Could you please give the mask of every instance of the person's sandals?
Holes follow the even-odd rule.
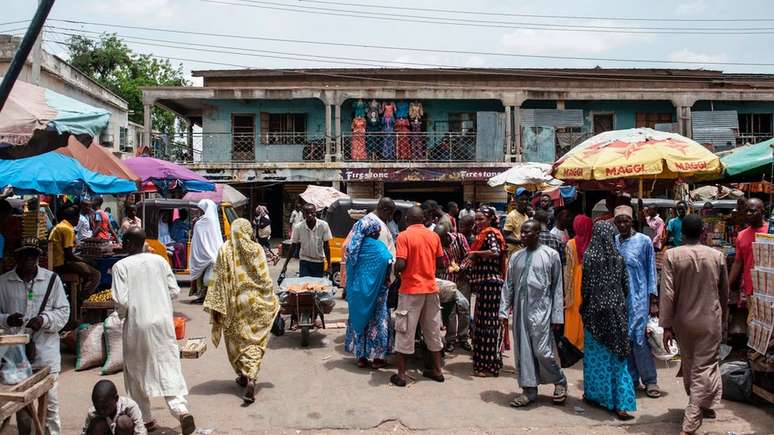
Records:
[[[180,420],[181,424],[181,428],[183,435],[189,435],[195,432],[196,428],[193,416],[190,414],[186,414],[181,416]]]
[[[510,402],[510,406],[516,408],[526,407],[527,406],[534,402],[534,400],[530,400],[527,395],[523,394],[521,394],[516,397]]]
[[[431,379],[436,381],[437,382],[442,383],[446,380],[442,374],[436,374],[431,370],[424,370],[422,373],[423,377]]]
[[[645,391],[647,396],[651,398],[657,398],[661,397],[661,393],[660,389],[657,384],[650,384],[646,386]]]
[[[406,385],[406,381],[398,376],[397,374],[393,374],[390,378],[390,382],[394,385],[400,387],[405,387]]]
[[[160,429],[159,428],[159,427],[155,420],[144,424],[145,427],[147,432],[154,432]]]
[[[702,417],[705,419],[716,419],[717,417],[716,411],[712,409],[707,408],[703,408],[701,409],[702,413]]]
[[[474,370],[473,372],[473,376],[478,377],[486,378],[493,377],[497,377],[500,375],[494,373],[483,371],[478,371]]]
[[[364,368],[368,367],[368,360],[365,358],[361,358],[357,360],[357,366],[360,368]]]
[[[450,342],[446,344],[445,349],[444,347],[445,352],[450,353],[454,352],[456,348],[455,344],[452,342]]]
[[[247,383],[243,397],[244,402],[247,403],[254,403],[255,401],[255,390],[256,386],[254,381],[250,380]]]
[[[615,411],[616,417],[621,421],[628,421],[634,419],[634,416],[625,411]]]
[[[472,352],[474,350],[473,349],[469,341],[465,340],[462,340],[457,343],[458,346],[464,350],[468,352]]]
[[[387,366],[387,362],[385,360],[381,359],[374,359],[371,365],[372,369],[379,369],[383,368]]]
[[[244,376],[240,376],[235,379],[236,384],[241,387],[244,388],[247,386],[248,381],[246,377]]]
[[[564,385],[555,385],[555,388],[552,399],[552,403],[556,405],[562,405],[565,403],[567,396],[567,387]]]

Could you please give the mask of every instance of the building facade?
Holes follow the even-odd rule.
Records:
[[[121,143],[122,138],[128,138],[128,103],[123,99],[105,87],[93,80],[61,58],[40,48],[40,55],[30,54],[18,80],[29,82],[90,105],[104,109],[110,112],[110,120],[108,126],[97,140],[104,146],[117,153],[133,153],[127,143]],[[21,42],[21,38],[4,35],[0,35],[0,77],[4,74]]]
[[[159,87],[142,89],[146,114],[153,105],[169,108],[189,124],[187,164],[212,180],[233,183],[257,202],[289,206],[294,195],[311,182],[333,185],[355,197],[376,197],[383,194],[406,200],[471,201],[504,204],[506,194],[485,184],[487,179],[521,161],[550,162],[586,138],[603,131],[637,127],[649,127],[688,135],[716,150],[729,149],[739,144],[773,137],[774,75],[726,74],[718,71],[607,69],[578,70],[494,69],[346,69],[193,71],[194,76],[203,78],[203,87]],[[153,126],[146,116],[145,133],[149,137]],[[193,133],[195,125],[201,127],[201,133]]]

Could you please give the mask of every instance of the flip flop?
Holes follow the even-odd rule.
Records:
[[[248,381],[245,390],[243,397],[244,402],[247,403],[254,403],[255,401],[255,385],[254,381]]]
[[[432,370],[424,370],[422,373],[423,377],[425,377],[436,381],[437,382],[442,383],[446,380],[442,374],[434,374]]]
[[[390,382],[394,385],[400,387],[404,387],[406,386],[406,382],[405,380],[400,378],[397,374],[393,374],[390,378]]]
[[[618,420],[623,421],[628,421],[634,419],[634,416],[624,411],[616,411],[615,413]]]
[[[191,414],[187,414],[182,416],[180,420],[182,433],[185,435],[193,434],[196,428],[193,416]]]
[[[565,403],[567,396],[567,390],[566,386],[562,385],[556,385],[554,393],[552,399],[552,403],[558,405],[562,405]]]
[[[525,394],[520,394],[510,402],[510,406],[516,408],[520,408],[525,407],[529,405],[535,401],[529,399]]]
[[[647,396],[651,398],[657,398],[661,397],[661,392],[658,386],[659,385],[652,384],[651,385],[647,385],[645,391]]]

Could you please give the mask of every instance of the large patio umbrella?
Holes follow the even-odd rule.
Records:
[[[741,181],[757,181],[770,179],[772,172],[772,165],[774,165],[774,156],[772,152],[772,147],[774,147],[774,138],[766,141],[737,148],[724,155],[721,159],[726,177]]]
[[[136,174],[108,149],[95,142],[87,147],[72,136],[68,139],[68,145],[64,147],[56,149],[55,152],[74,158],[86,168],[95,172],[105,175],[109,175],[139,183],[141,178]]]
[[[527,162],[518,164],[504,172],[493,177],[488,180],[488,186],[495,187],[504,185],[509,186],[521,186],[532,190],[536,190],[562,185],[561,181],[554,178],[551,174],[552,164]]]
[[[123,194],[137,191],[137,186],[135,182],[113,176],[100,174],[86,168],[73,158],[56,152],[48,152],[40,155],[11,160],[0,160],[0,184],[13,186],[15,193],[24,194],[43,194],[54,195],[67,194],[80,195],[86,192],[96,194]]]
[[[349,196],[331,187],[312,185],[308,185],[307,188],[300,196],[305,202],[312,204],[319,210],[331,206],[337,199],[348,199]]]
[[[233,187],[227,184],[216,183],[216,190],[208,192],[190,192],[186,193],[183,199],[187,200],[196,201],[203,199],[210,199],[217,204],[223,202],[227,202],[236,207],[244,205],[248,202],[248,198],[236,189]]]
[[[75,136],[84,144],[90,144],[108,124],[110,113],[106,110],[94,107],[45,88],[17,80],[0,115],[0,158],[6,159],[27,157],[49,151],[67,145],[69,136]]]
[[[215,184],[200,175],[185,167],[166,161],[149,157],[135,157],[123,161],[123,163],[139,177],[142,183],[152,182],[161,192],[166,191],[173,185],[178,185],[182,184],[183,189],[190,192],[215,191]]]

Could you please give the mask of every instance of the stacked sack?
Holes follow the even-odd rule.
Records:
[[[76,331],[76,360],[75,371],[81,371],[100,366],[102,375],[107,375],[119,372],[123,370],[122,337],[123,321],[119,319],[118,314],[114,311],[104,322],[95,324],[81,324]]]

